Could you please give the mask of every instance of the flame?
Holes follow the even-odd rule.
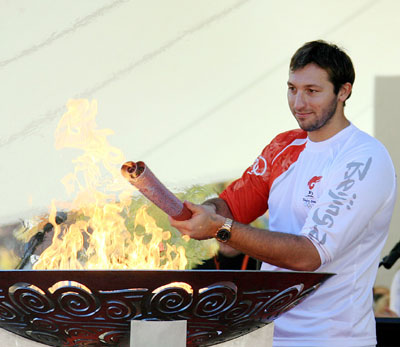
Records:
[[[184,270],[187,264],[184,247],[172,245],[166,242],[171,238],[171,233],[157,226],[156,221],[146,213],[146,207],[141,207],[137,212],[134,225],[143,227],[145,232],[139,235],[127,229],[123,213],[129,206],[134,188],[126,183],[120,174],[120,165],[126,161],[121,151],[108,143],[107,138],[113,131],[106,129],[98,129],[95,120],[97,112],[97,102],[85,100],[70,100],[67,104],[68,111],[64,114],[55,132],[56,138],[55,145],[56,149],[69,148],[83,149],[83,154],[73,161],[75,165],[74,172],[68,174],[61,180],[69,194],[77,194],[71,203],[52,202],[49,220],[53,227],[52,243],[41,255],[33,269],[175,269]],[[57,204],[72,211],[79,211],[77,220],[70,221],[69,214],[67,221],[59,225],[56,222]]]

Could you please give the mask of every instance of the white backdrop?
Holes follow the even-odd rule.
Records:
[[[25,216],[35,209],[48,205],[52,198],[68,200],[60,179],[74,168],[71,162],[77,151],[54,150],[54,129],[66,109],[67,100],[73,98],[97,99],[99,128],[110,128],[116,133],[108,139],[111,144],[121,149],[128,160],[144,160],[162,181],[173,189],[192,184],[214,182],[236,178],[250,164],[277,132],[297,127],[286,104],[286,85],[289,59],[295,50],[306,41],[322,38],[345,48],[353,60],[357,74],[353,95],[347,104],[347,117],[368,133],[374,133],[374,77],[400,75],[399,24],[400,2],[396,0],[339,0],[320,4],[310,0],[294,1],[238,0],[148,0],[144,1],[102,0],[71,1],[63,0],[0,0],[0,172],[1,220]]]

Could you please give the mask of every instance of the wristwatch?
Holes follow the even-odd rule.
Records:
[[[231,230],[233,222],[233,220],[228,218],[227,217],[224,223],[221,228],[217,230],[215,237],[218,241],[226,243],[230,238],[231,236]]]

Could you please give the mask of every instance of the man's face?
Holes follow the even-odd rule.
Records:
[[[305,67],[289,73],[288,88],[288,100],[289,106],[300,127],[307,132],[313,132],[327,126],[334,121],[338,103],[338,97],[334,92],[334,85],[329,81],[329,77],[326,71],[315,64],[308,64]]]

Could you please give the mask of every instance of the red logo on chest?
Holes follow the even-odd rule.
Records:
[[[317,182],[319,182],[322,178],[322,176],[315,176],[309,180],[308,185],[309,189],[312,190]]]

